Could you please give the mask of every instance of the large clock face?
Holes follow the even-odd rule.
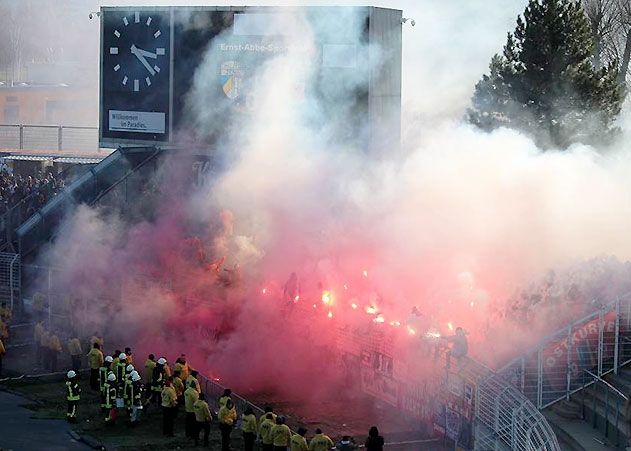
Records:
[[[128,89],[132,92],[138,92],[151,89],[156,79],[168,64],[167,52],[168,48],[167,34],[162,31],[159,18],[151,16],[150,12],[135,11],[121,17],[119,25],[113,28],[110,47],[105,49],[110,56],[111,70],[123,89]]]

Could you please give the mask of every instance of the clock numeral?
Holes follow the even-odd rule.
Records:
[[[146,25],[149,26],[151,24],[152,20],[151,16],[150,18],[149,16],[146,22]]]
[[[151,86],[151,82],[149,77],[146,77],[145,79],[147,86]]]
[[[116,71],[120,70],[120,65],[118,64],[115,66],[114,66],[113,70]]]
[[[115,55],[116,55],[120,52],[119,51],[118,47],[110,47],[110,54]]]
[[[128,26],[129,23],[127,18],[125,17],[123,17],[123,22],[125,26]]]
[[[158,30],[154,33],[154,38],[158,38],[161,34],[161,32],[162,31]]]
[[[135,12],[135,18],[134,22],[137,23],[141,22],[140,21],[140,16],[139,12]]]
[[[134,81],[134,89],[133,87],[134,92],[138,92],[139,90],[139,81],[140,80],[136,79]]]
[[[126,77],[125,75],[122,81],[122,83],[125,87],[126,86],[128,79],[127,75]]]

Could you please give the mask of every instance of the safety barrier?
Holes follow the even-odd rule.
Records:
[[[58,152],[83,151],[99,151],[98,138],[98,127],[87,127],[52,125],[18,125],[0,124],[0,148],[12,150],[49,150]]]
[[[547,420],[529,400],[500,376],[495,373],[478,385],[476,400],[476,416],[475,449],[482,451],[504,449],[529,451],[533,450],[546,451],[560,451],[559,443]]]
[[[499,371],[510,384],[521,392],[541,410],[563,399],[569,400],[571,395],[584,388],[583,379],[584,371],[590,371],[599,378],[611,372],[617,373],[619,368],[631,361],[630,323],[631,319],[631,292],[607,304],[602,305],[599,310],[575,322],[546,338],[535,347],[513,361]]]

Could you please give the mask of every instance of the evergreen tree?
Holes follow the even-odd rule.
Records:
[[[522,18],[518,17],[515,32],[509,35],[502,55],[494,55],[490,65],[490,73],[482,78],[476,86],[471,109],[466,113],[470,122],[488,131],[501,126],[518,129],[534,137],[541,146],[567,148],[571,143],[579,142],[597,145],[607,143],[615,133],[614,122],[620,111],[624,96],[624,89],[617,79],[616,63],[597,70],[593,64],[593,43],[589,23],[579,2],[571,0],[530,0]]]

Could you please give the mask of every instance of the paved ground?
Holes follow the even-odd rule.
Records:
[[[26,451],[87,450],[91,448],[72,439],[68,433],[70,426],[64,420],[36,419],[32,418],[33,411],[19,406],[31,403],[28,399],[5,392],[0,391],[0,423],[2,432],[0,436],[0,450]]]

